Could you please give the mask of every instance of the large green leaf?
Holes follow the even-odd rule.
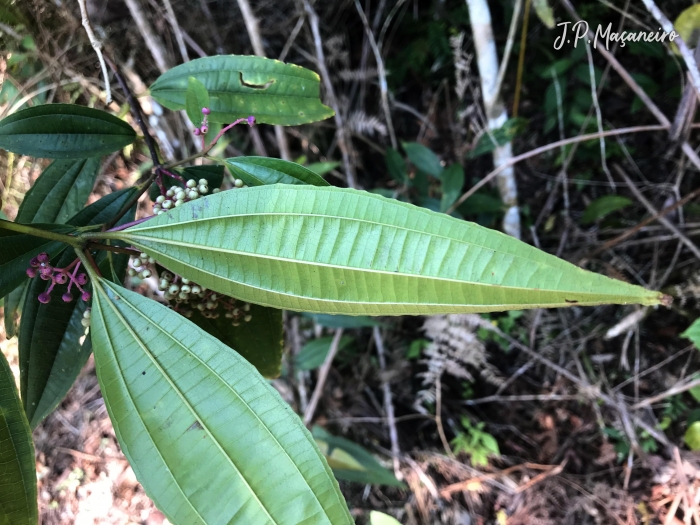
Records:
[[[233,175],[242,180],[249,186],[255,186],[280,183],[301,185],[305,184],[319,186],[329,186],[328,182],[319,175],[301,165],[284,160],[262,157],[233,157],[225,160],[226,164]]]
[[[38,521],[37,494],[34,448],[31,436],[31,432],[16,390],[14,377],[4,356],[0,351],[0,523],[11,525],[35,525]]]
[[[52,259],[65,249],[67,245],[57,241],[48,241],[44,238],[37,237],[0,228],[0,297],[7,295],[27,280],[26,271],[30,264],[30,260],[41,252],[47,252]],[[52,231],[56,233],[68,234],[74,232],[75,228],[64,225],[45,225],[33,224],[32,226]]]
[[[146,491],[174,525],[216,524],[318,524],[349,525],[353,522],[329,467],[299,418],[252,366],[236,352],[163,305],[101,279],[95,286],[91,330],[98,377],[109,413],[122,449]]]
[[[117,151],[133,142],[137,136],[129,124],[106,112],[73,104],[48,104],[36,106],[19,111],[0,121],[0,148],[20,154],[43,158],[74,159],[99,156]]]
[[[151,96],[164,106],[172,110],[185,110],[189,78],[194,77],[206,87],[210,97],[210,110],[209,121],[226,123],[253,115],[258,123],[286,125],[296,125],[318,121],[333,116],[333,111],[319,101],[320,78],[317,74],[304,68],[275,60],[252,56],[221,55],[197,59],[175,67],[160,76],[150,88]]]
[[[64,223],[83,208],[91,192],[100,167],[100,159],[94,157],[89,159],[69,160],[56,160],[46,168],[26,194],[17,214],[16,222],[23,223]]]
[[[376,315],[393,315],[500,311],[514,309],[614,303],[655,305],[667,300],[662,294],[586,271],[499,232],[424,209],[357,190],[306,186],[274,185],[224,192],[191,202],[124,231],[107,234],[136,245],[172,271],[217,292],[257,304],[310,312]]]
[[[256,367],[260,374],[268,378],[275,378],[280,375],[283,346],[283,323],[281,310],[258,305],[251,305],[248,313],[251,317],[249,322],[241,321],[239,326],[234,326],[231,320],[222,315],[215,319],[205,318],[199,311],[195,310],[190,318],[192,322],[230,347],[235,349],[239,354]]]
[[[52,294],[52,300],[46,304],[39,303],[38,295],[48,290],[49,283],[36,277],[29,282],[20,325],[18,346],[19,352],[21,393],[26,413],[32,428],[36,427],[62,400],[74,382],[90,354],[91,348],[90,338],[80,341],[85,332],[81,322],[88,303],[81,301],[76,288],[72,292],[74,299],[67,303],[60,299],[67,285],[57,285]],[[137,190],[130,188],[106,196],[81,211],[68,222],[76,227],[100,224],[107,221],[126,205]],[[115,261],[116,273],[123,278],[129,257],[121,254],[117,255],[100,252],[97,262],[103,275],[111,274],[110,261]],[[59,268],[68,266],[76,257],[74,250],[67,250],[52,263]],[[124,224],[133,220],[135,207],[119,221]]]

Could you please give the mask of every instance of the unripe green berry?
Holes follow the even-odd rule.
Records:
[[[203,303],[198,303],[196,307],[198,310],[203,311],[206,309],[206,305]]]
[[[212,301],[216,301],[218,297],[216,294],[212,294],[210,297],[210,298]]]
[[[200,294],[202,291],[200,287],[195,285],[193,287],[192,285],[191,292],[194,294]]]
[[[147,261],[149,265],[150,264],[155,264],[155,259],[152,257],[148,257]]]
[[[140,277],[143,279],[146,279],[150,277],[152,274],[151,270],[145,269],[140,273]]]
[[[166,191],[166,196],[169,197],[173,197],[175,194],[176,190],[175,188],[171,188]]]
[[[180,199],[175,202],[175,207],[179,207],[180,205],[184,204],[185,201],[181,199]]]
[[[245,182],[241,179],[235,179],[234,181],[234,185],[236,188],[240,188],[243,187],[244,183]]]
[[[162,195],[159,195],[156,199],[156,203],[160,204],[164,202],[166,199],[166,197]]]
[[[157,212],[156,215],[161,215],[165,213],[167,211],[163,210],[161,210]]]
[[[235,308],[232,312],[234,316],[238,317],[240,314],[240,310],[237,308]]]
[[[208,186],[204,185],[200,185],[198,188],[199,193],[201,194],[205,194],[209,192]]]
[[[155,204],[154,206],[153,204],[153,213],[156,214],[160,211],[162,210],[162,208],[159,204]]]
[[[128,275],[131,277],[133,277],[137,275],[136,269],[130,268],[128,270]]]
[[[158,288],[160,291],[164,291],[168,289],[170,285],[169,284],[167,281],[163,280],[161,280],[159,284]]]
[[[216,305],[213,301],[209,300],[208,302],[207,300],[206,307],[208,309],[213,309],[217,306]]]
[[[249,312],[251,308],[251,305],[249,303],[245,303],[243,306],[244,311]]]
[[[193,188],[197,186],[197,182],[193,179],[191,179],[187,181],[186,186],[189,188]]]
[[[85,318],[81,320],[81,325],[86,328],[89,328],[90,324],[90,319]]]
[[[180,288],[177,284],[173,284],[169,287],[168,292],[173,295],[179,293],[180,289]]]
[[[92,318],[91,317],[91,309],[89,308],[85,310],[83,314],[83,318],[88,319]]]
[[[216,194],[220,192],[220,189],[218,188],[216,188],[212,190],[212,194]]]
[[[169,209],[173,206],[173,202],[171,200],[167,200],[162,203],[162,208],[165,210]]]
[[[250,322],[252,318],[252,315],[247,315],[244,317],[244,321],[246,322]]]
[[[143,261],[139,258],[134,258],[132,262],[132,266],[135,268],[137,268],[143,265]]]
[[[188,299],[189,298],[189,294],[183,291],[182,290],[178,296],[183,301]]]
[[[201,185],[208,185],[208,180],[203,178],[199,180],[198,184]]]
[[[198,191],[194,190],[192,190],[188,192],[188,195],[187,195],[190,200],[194,200],[198,198],[199,196],[199,195]]]
[[[161,274],[161,278],[169,281],[173,279],[173,274],[167,271],[165,271]]]
[[[187,284],[183,284],[180,289],[181,291],[181,292],[189,294],[191,291],[191,287]]]

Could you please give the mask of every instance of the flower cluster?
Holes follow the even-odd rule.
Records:
[[[163,292],[163,297],[175,311],[188,318],[196,311],[200,312],[203,317],[210,319],[217,319],[223,314],[225,318],[230,319],[233,326],[238,326],[243,322],[249,322],[253,319],[250,313],[251,305],[240,301],[231,297],[216,293],[190,280],[167,271],[163,271],[158,278],[159,283],[158,289]],[[129,275],[144,279],[155,275],[154,259],[142,252],[138,257],[132,260]]]
[[[89,301],[92,295],[82,287],[88,283],[88,277],[86,273],[78,273],[81,263],[79,259],[74,260],[70,265],[64,268],[56,268],[52,266],[49,261],[49,257],[47,253],[41,253],[30,260],[30,266],[26,271],[28,277],[33,278],[38,276],[43,280],[52,282],[47,290],[38,295],[38,300],[45,305],[51,301],[51,293],[56,285],[68,284],[67,290],[62,296],[63,302],[70,302],[74,298],[71,292],[72,287],[75,286],[80,293],[82,301]]]
[[[174,186],[168,189],[165,193],[157,197],[153,207],[153,211],[154,215],[160,215],[173,208],[181,205],[185,203],[199,198],[209,192],[208,181],[202,177],[198,182],[194,179],[189,179],[186,183],[184,188],[178,186]],[[220,189],[216,188],[211,193],[218,193]]]

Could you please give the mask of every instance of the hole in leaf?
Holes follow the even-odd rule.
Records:
[[[243,77],[243,72],[239,70],[239,78],[241,85],[249,88],[261,90],[265,90],[266,89],[276,81],[273,79],[264,84],[254,84],[246,82]]]

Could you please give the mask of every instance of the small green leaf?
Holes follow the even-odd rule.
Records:
[[[7,339],[14,337],[17,333],[18,326],[27,285],[25,281],[24,283],[17,287],[4,298],[4,324]]]
[[[195,200],[126,230],[106,235],[135,245],[168,269],[214,291],[252,303],[290,310],[351,315],[411,315],[519,310],[525,308],[580,306],[603,304],[659,304],[668,300],[663,294],[589,272],[499,232],[398,201],[352,189],[290,185],[270,185],[224,192]]]
[[[347,439],[331,435],[323,427],[313,426],[312,433],[322,453],[326,456],[335,476],[339,479],[366,484],[374,484],[404,487],[403,483],[396,479],[392,473],[380,465],[373,455],[359,445]]]
[[[332,110],[319,101],[320,78],[316,73],[298,66],[285,64],[276,60],[252,56],[220,55],[193,60],[169,70],[158,78],[150,88],[151,96],[164,106],[172,110],[185,109],[189,78],[194,77],[204,85],[210,96],[210,122],[230,123],[237,119],[253,115],[257,123],[287,125],[298,125],[326,119],[334,115]]]
[[[548,0],[533,0],[533,6],[535,11],[538,17],[542,22],[548,29],[552,29],[555,27],[555,23],[553,11],[548,2]]]
[[[594,222],[605,217],[610,214],[625,208],[631,205],[632,201],[628,198],[616,195],[606,195],[597,199],[590,204],[584,213],[581,219],[581,224],[586,225]]]
[[[326,186],[330,184],[319,175],[301,165],[288,161],[263,157],[233,157],[224,160],[234,177],[241,179],[247,186],[257,186],[281,183],[286,184]]]
[[[315,323],[328,328],[357,328],[381,326],[381,323],[371,317],[365,316],[329,315],[331,314],[303,314],[307,317],[313,319]]]
[[[434,152],[422,144],[416,142],[402,143],[403,147],[406,152],[409,159],[416,168],[429,175],[439,178],[441,175],[444,169],[440,160]]]
[[[692,323],[690,327],[681,334],[680,335],[685,338],[690,339],[692,343],[696,346],[696,348],[700,349],[700,317]]]
[[[207,89],[197,78],[190,76],[188,79],[188,85],[186,95],[186,113],[193,124],[198,127],[202,122],[204,116],[202,112],[202,108],[208,108],[210,104],[210,98]]]
[[[81,344],[85,329],[81,323],[87,304],[80,299],[78,290],[72,287],[73,300],[67,303],[60,299],[67,289],[67,285],[56,285],[52,293],[52,300],[45,305],[38,301],[39,294],[48,290],[50,283],[35,276],[29,283],[22,313],[18,342],[22,399],[30,425],[34,428],[57,406],[71,387],[90,354],[91,346],[89,337]],[[85,208],[68,221],[71,225],[80,227],[104,223],[121,210],[138,190],[133,187],[108,195]],[[110,268],[110,260],[115,262],[115,271],[122,279],[128,263],[128,256],[121,254],[111,254],[101,251],[96,261],[104,275]],[[64,252],[51,263],[58,268],[67,266],[78,257],[72,249]],[[117,224],[125,224],[132,221],[135,213],[135,206]]]
[[[393,179],[400,184],[406,184],[408,181],[408,176],[405,161],[399,152],[392,148],[387,148],[385,155],[385,161],[388,172]]]
[[[443,171],[442,176],[442,197],[440,207],[440,212],[445,212],[461,195],[465,179],[464,171],[461,165],[457,163],[453,164]]]
[[[118,440],[137,477],[149,495],[172,524],[234,523],[249,524],[304,523],[319,525],[351,525],[353,521],[330,469],[299,418],[251,364],[230,348],[165,306],[99,278],[95,284],[91,329],[98,379]]]
[[[309,170],[315,173],[320,176],[322,176],[330,172],[340,166],[340,162],[334,161],[332,162],[320,162],[312,163],[306,166]]]
[[[473,149],[467,153],[467,158],[472,159],[491,152],[497,148],[506,144],[511,141],[516,136],[527,128],[527,119],[521,118],[510,118],[500,128],[493,130],[486,130],[482,133]]]
[[[301,349],[295,360],[295,367],[300,370],[312,370],[321,366],[325,360],[329,352],[333,337],[321,337],[307,342]],[[342,336],[339,344],[338,351],[340,352],[351,344],[354,339],[349,336]]]
[[[89,159],[69,160],[57,160],[51,163],[43,172],[25,195],[17,215],[16,222],[21,223],[64,223],[83,208],[93,188],[100,166],[100,159],[94,157]]]
[[[394,518],[393,517],[378,511],[370,511],[370,525],[401,525],[399,521]]]
[[[689,426],[684,436],[684,440],[687,445],[692,451],[696,451],[700,450],[700,422],[696,422]]]
[[[19,111],[0,121],[0,148],[16,153],[43,158],[74,159],[101,156],[117,151],[133,142],[137,136],[129,124],[106,112],[73,104],[48,104],[36,106]]]
[[[0,466],[0,524],[3,520],[9,525],[35,525],[38,521],[37,492],[34,445],[32,441],[30,428],[18,397],[14,376],[4,355],[0,351]]]
[[[276,378],[280,375],[283,347],[283,329],[282,310],[256,305],[251,305],[248,314],[252,317],[249,322],[241,321],[239,326],[233,326],[231,319],[226,318],[222,311],[217,319],[206,318],[199,312],[195,310],[189,319],[195,324],[231,348],[235,348],[238,353],[257,368],[258,372],[266,378]]]

